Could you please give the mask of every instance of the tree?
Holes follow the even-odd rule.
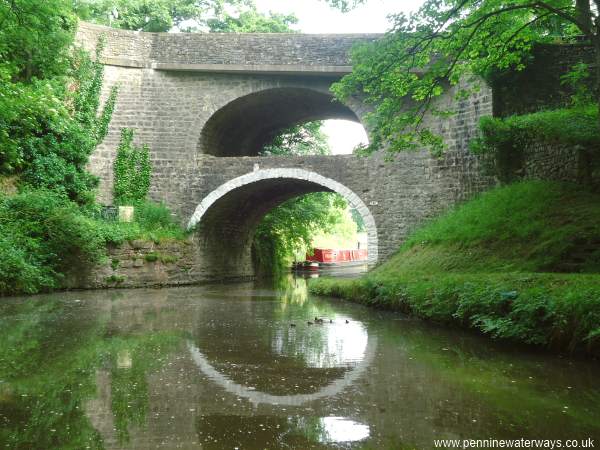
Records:
[[[207,26],[211,32],[261,33],[281,33],[292,32],[291,26],[296,24],[298,20],[293,14],[288,15],[275,13],[271,12],[267,15],[258,12],[254,4],[250,4],[243,8],[238,8],[238,11],[233,15],[222,10],[218,16],[207,20]]]
[[[343,222],[344,215],[347,205],[346,201],[339,195],[326,192],[317,192],[290,199],[272,210],[263,218],[256,231],[254,238],[253,248],[259,262],[263,269],[275,269],[279,266],[289,263],[295,252],[305,251],[311,247],[312,239],[316,234],[330,232]]]
[[[531,48],[535,43],[554,41],[559,38],[582,34],[594,48],[596,61],[595,67],[596,83],[595,101],[600,105],[600,21],[598,16],[599,0],[427,0],[417,12],[408,16],[401,14],[393,15],[393,28],[383,39],[355,50],[353,54],[354,71],[333,88],[339,99],[345,99],[359,91],[364,93],[368,102],[375,106],[368,119],[372,130],[371,151],[386,146],[392,152],[427,146],[437,151],[443,150],[442,140],[422,126],[425,113],[442,114],[449,112],[434,109],[434,99],[443,93],[448,87],[471,75],[485,75],[496,70],[521,69]],[[327,0],[333,6],[355,5],[365,0],[359,0],[350,3],[337,0]],[[469,95],[467,91],[460,91],[460,95]]]
[[[365,0],[324,0],[329,4],[334,7],[339,9],[343,12],[347,12],[359,5],[365,3]]]
[[[34,0],[0,0],[0,67],[5,77],[9,77],[13,82],[22,81],[28,82],[34,78],[41,79],[63,74],[65,66],[68,65],[68,50],[73,38],[76,26],[76,19],[70,8],[69,0],[49,0],[42,2]]]
[[[265,15],[258,12],[252,0],[77,0],[75,8],[79,16],[83,19],[118,28],[138,31],[157,32],[167,32],[176,27],[182,31],[243,32],[291,32],[289,26],[298,22],[294,15],[271,14]]]
[[[261,155],[265,156],[280,155],[294,156],[313,155],[326,155],[331,153],[327,139],[322,130],[323,121],[314,121],[299,125],[293,126],[283,131],[278,135],[267,145],[261,150]]]
[[[18,175],[22,184],[61,192],[80,204],[92,202],[97,179],[85,170],[89,155],[105,137],[116,98],[116,90],[112,92],[102,111],[100,111],[100,93],[103,76],[103,65],[92,61],[85,52],[72,49],[76,20],[69,0],[50,0],[43,2],[32,0],[0,1],[0,175]]]
[[[226,5],[236,6],[248,0],[76,0],[75,8],[79,16],[83,19],[118,28],[138,31],[157,32],[168,32],[174,27],[179,27],[185,20],[200,23],[208,16],[221,14]]]

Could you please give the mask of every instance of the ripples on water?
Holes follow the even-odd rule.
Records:
[[[549,439],[580,439],[600,437],[600,368],[598,363],[572,360],[498,344],[471,334],[449,330],[343,302],[308,297],[305,280],[288,278],[273,286],[252,283],[155,290],[76,292],[26,298],[3,299],[0,303],[0,448],[21,449],[192,449],[231,449],[388,448],[392,449],[433,448],[434,439],[544,438]]]

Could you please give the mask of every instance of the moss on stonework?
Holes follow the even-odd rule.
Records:
[[[114,275],[114,274],[106,278],[106,283],[111,284],[120,284],[126,281],[127,277],[123,275]]]

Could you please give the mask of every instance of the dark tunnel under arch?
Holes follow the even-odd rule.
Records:
[[[204,154],[226,157],[241,156],[257,156],[261,149],[283,130],[291,126],[316,120],[343,119],[360,123],[359,117],[349,107],[335,100],[331,93],[309,88],[291,87],[281,87],[266,89],[240,97],[227,104],[214,113],[206,123],[201,133],[199,144],[199,151]]]

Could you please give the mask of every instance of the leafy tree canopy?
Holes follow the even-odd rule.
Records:
[[[72,12],[69,0],[49,0],[41,2],[36,0],[0,0],[0,74],[5,80],[18,81],[30,81],[34,78],[41,79],[64,73],[64,69],[68,62],[68,48],[74,35],[76,24],[76,19]]]
[[[280,14],[271,12],[267,15],[258,12],[254,4],[249,1],[234,13],[228,13],[223,9],[215,18],[207,19],[207,26],[211,32],[263,33],[284,33],[293,31],[291,27],[298,23],[297,17],[292,14]]]
[[[195,21],[200,22],[208,14],[217,14],[228,4],[239,4],[240,0],[76,0],[76,10],[82,19],[118,28],[138,31],[157,32],[165,32],[179,26],[185,21]]]
[[[60,191],[79,203],[92,202],[97,179],[85,171],[88,157],[97,145],[106,136],[117,93],[112,91],[104,110],[100,112],[100,93],[103,75],[103,66],[90,60],[85,52],[71,49],[76,21],[70,0],[50,0],[43,2],[32,0],[0,1],[0,175],[19,175],[21,184]]]
[[[443,150],[441,139],[423,126],[423,120],[427,113],[446,114],[452,111],[436,110],[434,100],[451,85],[457,85],[459,81],[474,74],[486,76],[493,71],[510,68],[518,70],[523,67],[532,45],[539,42],[551,42],[577,34],[583,35],[594,45],[597,61],[600,61],[600,22],[597,14],[600,0],[427,0],[417,12],[408,16],[402,13],[392,16],[393,28],[380,41],[357,48],[353,53],[354,71],[333,87],[336,95],[343,100],[361,91],[375,108],[368,118],[372,131],[370,151],[385,147],[394,152],[427,146],[439,152]],[[329,0],[330,4],[343,8],[354,5],[363,1],[348,2],[339,0]],[[600,87],[600,64],[596,64],[597,83]],[[458,96],[469,95],[468,91],[458,89]]]
[[[176,27],[182,31],[243,32],[290,32],[289,27],[297,22],[296,16],[271,13],[267,15],[258,12],[252,0],[76,0],[76,10],[82,19],[118,28],[138,31],[157,32],[167,32]]]
[[[359,5],[365,3],[365,0],[325,0],[327,3],[334,7],[339,9],[344,12],[347,12]]]
[[[263,148],[260,154],[266,156],[273,155],[293,155],[297,156],[310,155],[326,155],[331,153],[327,139],[322,130],[323,121],[314,121],[301,125],[296,125],[284,130],[274,138],[272,142]]]

